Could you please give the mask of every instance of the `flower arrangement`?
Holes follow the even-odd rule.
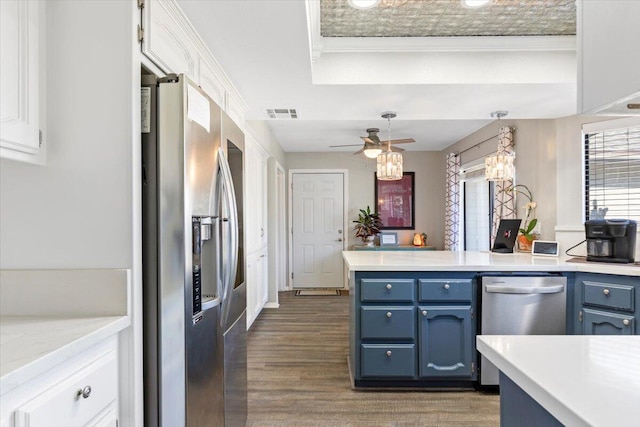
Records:
[[[527,198],[528,202],[523,207],[525,211],[525,219],[523,224],[519,231],[529,244],[538,237],[534,230],[538,222],[537,218],[534,217],[537,204],[533,199],[532,191],[525,185],[516,185],[503,190],[508,193],[518,193]],[[521,242],[520,238],[518,242]]]

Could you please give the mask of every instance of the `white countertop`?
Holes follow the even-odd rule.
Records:
[[[124,269],[93,269],[89,270],[0,270],[0,395],[4,396],[21,385],[85,350],[116,334],[130,325],[130,313],[131,271]]]
[[[3,395],[78,353],[100,342],[126,328],[129,324],[128,316],[89,317],[3,316],[0,319],[0,395]]]
[[[495,336],[477,336],[477,349],[527,393],[562,423],[571,426],[604,426],[608,427],[638,425],[640,421],[640,336]]]
[[[622,264],[574,262],[567,262],[568,257],[556,257],[534,256],[526,253],[498,254],[487,252],[459,251],[343,251],[343,256],[349,271],[496,271],[574,271],[624,275],[633,276],[640,276],[640,267],[636,264]]]

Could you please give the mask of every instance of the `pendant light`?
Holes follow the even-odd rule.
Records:
[[[489,156],[485,158],[485,179],[489,181],[500,181],[513,180],[515,176],[515,167],[514,163],[515,157],[515,153],[510,153],[504,150],[503,146],[499,142],[498,151],[495,156]],[[497,117],[498,121],[503,117],[507,115],[508,111],[497,111],[490,114],[493,117]]]
[[[389,111],[387,112],[383,112],[381,116],[388,120],[388,138],[387,151],[382,153],[377,156],[377,179],[389,181],[402,179],[403,173],[403,159],[400,153],[391,151],[391,130],[390,119],[396,117],[396,113]]]

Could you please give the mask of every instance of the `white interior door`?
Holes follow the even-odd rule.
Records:
[[[293,173],[292,178],[292,251],[293,288],[343,288],[343,263],[341,251],[343,250],[345,237],[344,218],[344,175],[340,173]]]

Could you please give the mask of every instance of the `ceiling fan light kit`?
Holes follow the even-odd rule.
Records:
[[[461,0],[461,5],[466,8],[473,9],[480,8],[488,5],[491,1],[492,0]]]

